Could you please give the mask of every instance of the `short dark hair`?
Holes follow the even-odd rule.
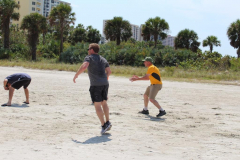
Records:
[[[98,53],[100,48],[100,46],[96,43],[91,43],[89,46],[89,48],[94,50],[95,53]]]

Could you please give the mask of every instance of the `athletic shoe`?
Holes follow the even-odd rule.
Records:
[[[144,110],[137,112],[139,113],[148,115],[150,113],[148,112],[150,111],[146,110],[142,109]]]
[[[163,111],[159,111],[159,113],[160,114],[156,115],[156,117],[160,117],[166,114],[165,110]]]
[[[112,126],[110,121],[108,121],[104,124],[108,126],[109,126],[107,130],[108,132],[110,130]]]
[[[109,128],[111,128],[111,124],[108,124],[107,126],[106,122],[102,127],[101,134],[103,134],[107,131],[108,131]]]
[[[101,134],[103,134],[107,131],[105,123],[102,127]]]

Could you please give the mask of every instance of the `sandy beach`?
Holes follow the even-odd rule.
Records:
[[[89,79],[86,73],[80,75],[75,85],[72,80],[75,72],[37,70],[27,69],[16,67],[0,67],[0,78],[1,82],[9,75],[15,73],[27,73],[32,77],[32,81],[29,87],[30,95],[30,105],[23,104],[25,97],[23,89],[15,90],[11,107],[0,107],[0,160],[72,160],[87,159],[112,160],[116,159],[133,160],[209,160],[240,160],[240,107],[239,103],[240,95],[240,86],[200,83],[194,83],[167,81],[163,80],[163,88],[157,96],[157,99],[168,114],[160,118],[155,118],[159,111],[150,103],[149,108],[150,115],[142,115],[137,112],[143,109],[143,94],[150,81],[144,81],[130,82],[127,78],[110,76],[110,84],[109,95],[110,119],[113,125],[111,131],[104,135],[100,134],[100,124],[91,101],[89,91]],[[1,86],[0,93],[0,104],[6,103],[8,98],[8,92]]]

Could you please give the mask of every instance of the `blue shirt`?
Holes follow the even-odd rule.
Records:
[[[25,79],[31,79],[31,78],[28,74],[24,73],[17,73],[13,74],[5,78],[9,81],[7,82],[11,84],[13,83],[20,80]]]

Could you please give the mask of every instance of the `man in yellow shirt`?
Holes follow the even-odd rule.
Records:
[[[159,114],[155,116],[159,117],[162,116],[166,114],[165,110],[161,107],[155,98],[158,92],[161,90],[162,86],[162,82],[160,73],[159,69],[155,66],[153,64],[153,60],[151,57],[147,57],[143,60],[144,62],[145,67],[149,67],[148,68],[146,75],[142,77],[137,77],[139,76],[133,75],[130,79],[130,81],[145,80],[150,80],[151,84],[152,85],[148,86],[144,94],[144,105],[145,105],[142,111],[138,112],[144,114],[149,114],[148,107],[148,103],[149,101],[153,103],[159,110]]]

